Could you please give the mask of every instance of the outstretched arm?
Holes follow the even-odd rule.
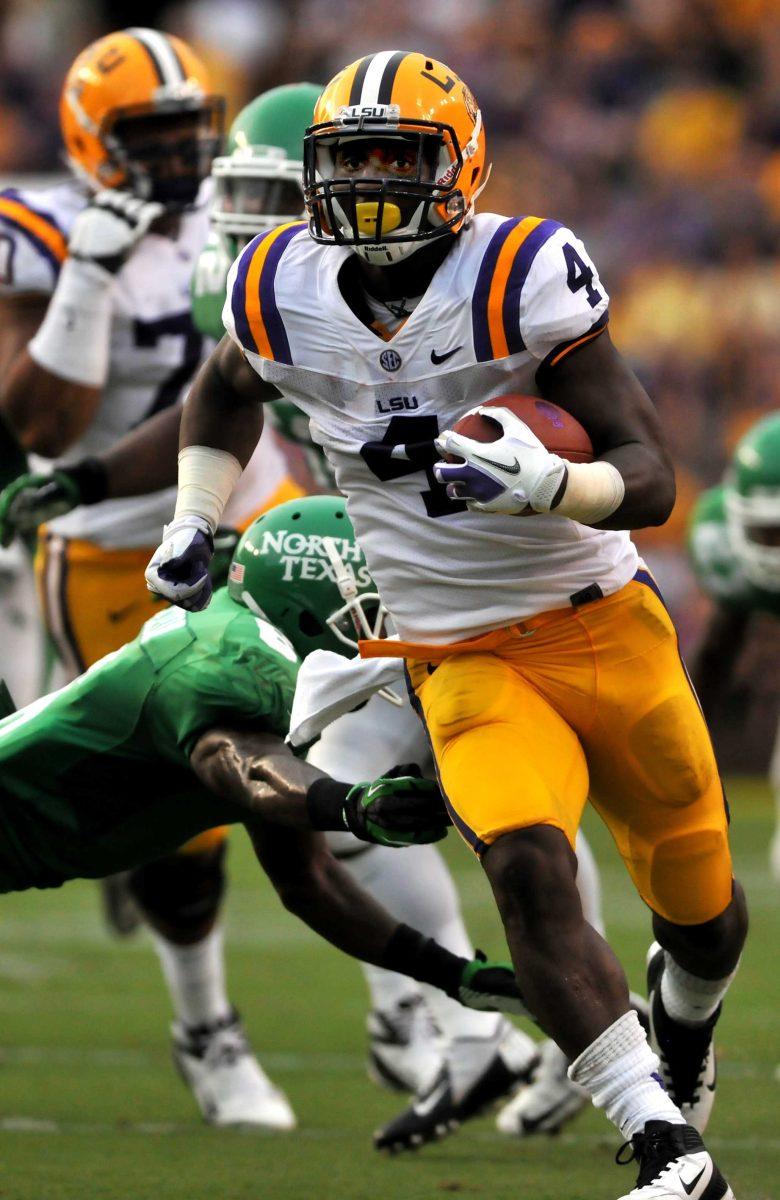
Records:
[[[414,763],[397,768],[378,780],[352,785],[335,780],[317,768],[295,757],[279,736],[255,730],[213,729],[200,736],[189,759],[195,774],[209,790],[264,820],[299,830],[345,830],[368,842],[399,846],[438,840],[445,835],[449,821],[437,784],[421,778]]]
[[[268,875],[285,907],[336,948],[363,961],[392,970],[437,987],[469,1007],[487,1011],[501,1010],[528,1016],[511,969],[503,964],[460,958],[418,932],[397,921],[355,882],[347,870],[333,857],[320,834],[281,828],[254,819],[246,824],[259,862]]]

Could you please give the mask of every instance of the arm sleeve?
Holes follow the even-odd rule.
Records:
[[[23,194],[12,189],[0,190],[0,294],[37,293],[51,294],[56,286],[61,265],[67,256],[67,242],[60,226],[52,215],[35,208]]]
[[[519,320],[524,344],[535,358],[549,367],[588,338],[597,336],[607,323],[609,297],[583,244],[568,228],[560,227],[544,244],[534,258],[521,294]]]

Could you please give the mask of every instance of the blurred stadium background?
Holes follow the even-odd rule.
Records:
[[[780,3],[776,0],[405,0],[368,6],[363,0],[133,0],[0,0],[0,180],[4,184],[62,171],[57,109],[61,80],[74,55],[95,36],[125,25],[150,25],[185,37],[208,62],[233,116],[245,101],[269,86],[306,79],[325,82],[339,67],[380,46],[419,47],[456,68],[473,88],[483,108],[494,171],[482,209],[555,216],[583,237],[612,296],[612,331],[660,409],[677,464],[679,500],[670,523],[638,538],[671,603],[686,652],[694,646],[708,611],[685,560],[685,522],[697,492],[719,479],[737,438],[757,417],[780,406]],[[8,1196],[148,1196],[149,1168],[170,1197],[192,1172],[194,1115],[161,1066],[165,1002],[152,966],[104,944],[91,888],[75,884],[61,897],[18,897],[10,906],[10,971],[0,986],[0,1011],[5,1028],[0,1066],[18,1112],[37,1111],[41,1129],[75,1130],[87,1165],[76,1179],[68,1141],[16,1141]],[[238,862],[237,947],[230,956],[260,1046],[274,1044],[283,1084],[285,1055],[302,1118],[312,1124],[301,1161],[288,1153],[262,1167],[269,1195],[303,1196],[307,1163],[322,1158],[327,1137],[347,1160],[353,1151],[343,1129],[360,1125],[360,1159],[367,1158],[365,1125],[395,1108],[362,1084],[349,1109],[341,1084],[358,1069],[353,1023],[363,1012],[355,972],[304,936],[262,896],[263,925],[250,933],[257,898],[255,874],[242,845]],[[769,825],[768,790],[739,785],[731,792],[744,821],[736,839],[759,935],[746,973],[740,1031],[730,1023],[725,1052],[732,1100],[744,1092],[760,1121],[719,1118],[718,1134],[759,1198],[776,1196],[768,1163],[778,1167],[777,1087],[757,1063],[778,1054],[766,1039],[777,1015],[770,989],[778,934],[777,899],[764,862]],[[518,1194],[517,1155],[490,1131],[430,1152],[422,1171],[405,1161],[391,1186],[371,1160],[358,1187],[323,1158],[323,1195],[428,1197],[439,1191],[489,1192],[493,1199]],[[757,621],[716,734],[726,770],[759,774],[765,769],[777,720],[780,640],[775,621]],[[570,1141],[583,1167],[574,1186],[572,1159],[558,1156],[546,1190],[533,1188],[548,1143],[535,1145],[525,1163],[529,1196],[612,1195],[624,1177],[601,1176],[605,1127],[593,1113]],[[197,1186],[180,1194],[214,1196],[213,1173],[220,1197],[254,1196],[255,1151],[233,1138],[235,1176],[214,1131],[204,1131]],[[605,879],[617,945],[638,980],[647,922],[614,861]],[[338,1005],[320,1019],[314,1090],[305,1091],[294,1026],[306,1017],[305,997],[321,988]],[[123,1158],[121,1183],[92,1163],[95,1155],[121,1152],[103,1133],[124,1123],[164,1137]],[[452,849],[471,927],[494,943],[497,936],[476,871]],[[289,1015],[256,1012],[257,952],[295,1001]],[[490,1187],[480,1184],[485,1152],[498,1163]],[[84,1008],[82,971],[96,981]],[[127,1096],[112,1093],[116,1080],[127,1081]]]

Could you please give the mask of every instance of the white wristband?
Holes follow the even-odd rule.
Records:
[[[114,278],[102,268],[93,263],[67,258],[63,264],[57,285],[40,328],[27,347],[31,357],[46,370],[69,381],[102,389],[108,376]]]
[[[560,515],[586,525],[593,525],[613,514],[623,501],[625,493],[625,483],[618,469],[612,463],[600,460],[592,463],[567,463],[568,478],[562,499],[551,511],[553,515]]]
[[[204,518],[215,533],[223,511],[243,469],[238,460],[229,452],[211,447],[194,445],[183,448],[178,455],[178,491],[174,521],[188,515]]]

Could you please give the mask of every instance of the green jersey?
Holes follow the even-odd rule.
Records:
[[[191,295],[193,321],[200,332],[217,340],[221,339],[225,331],[221,315],[225,304],[227,276],[232,263],[219,236],[212,231],[198,259],[192,280]],[[335,490],[335,479],[324,453],[311,442],[308,417],[290,401],[281,398],[264,407],[274,427],[280,435],[303,449],[309,469],[318,487],[325,491]]]
[[[688,545],[691,561],[700,586],[713,600],[725,605],[750,611],[763,612],[780,617],[780,594],[756,587],[745,576],[731,542],[728,526],[723,484],[703,492],[694,508],[688,530]]]
[[[148,621],[134,641],[102,659],[73,683],[0,721],[0,891],[56,886],[74,877],[100,877],[168,854],[194,835],[212,826],[244,821],[246,811],[211,794],[189,769],[189,755],[202,732],[238,719],[282,736],[287,732],[299,661],[290,643],[276,628],[233,600],[223,588],[205,611],[193,614],[171,607]]]

